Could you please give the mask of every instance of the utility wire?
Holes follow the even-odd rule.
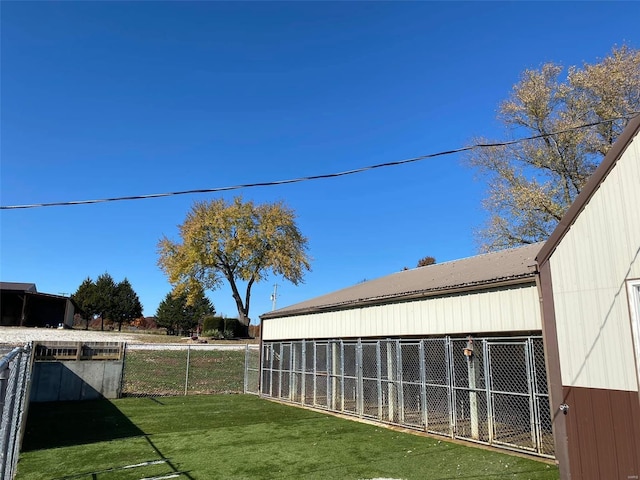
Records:
[[[377,164],[340,172],[302,177],[275,181],[251,183],[229,186],[200,189],[195,189],[162,193],[127,196],[87,200],[1,206],[0,210],[28,209],[46,207],[79,205],[158,198],[190,194],[222,192],[249,188],[275,186],[346,176],[361,173],[372,170],[418,162],[423,160],[460,153],[477,149],[502,147],[561,134],[625,119],[630,119],[640,114],[640,112],[633,112],[628,115],[580,125],[549,133],[520,138],[515,140],[492,143],[480,143],[451,150],[437,152],[407,159]]]

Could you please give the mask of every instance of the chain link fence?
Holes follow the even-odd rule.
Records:
[[[123,396],[162,396],[230,393],[258,393],[259,363],[259,345],[172,345],[150,344],[127,344],[125,349],[123,378],[121,391]]]
[[[501,338],[453,338],[448,337],[408,340],[377,340],[264,342],[262,355],[261,395],[313,407],[349,414],[437,434],[530,453],[551,458],[554,452],[542,337],[536,336]]]
[[[0,480],[11,480],[15,473],[24,426],[23,422],[26,421],[27,395],[29,387],[32,358],[31,354],[32,348],[30,344],[26,346],[13,348],[0,346],[0,464]]]

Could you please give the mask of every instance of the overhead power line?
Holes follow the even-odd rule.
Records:
[[[640,112],[633,112],[628,115],[580,125],[549,133],[520,138],[514,140],[492,143],[478,143],[473,145],[450,150],[437,152],[407,159],[377,164],[340,172],[308,176],[282,180],[242,184],[230,186],[186,190],[161,193],[126,196],[87,200],[29,204],[0,206],[0,210],[7,210],[92,204],[120,201],[140,200],[201,193],[212,193],[259,187],[265,187],[291,184],[309,181],[334,178],[361,173],[372,170],[418,162],[423,160],[460,153],[482,148],[493,148],[502,147],[524,142],[553,136],[608,123],[619,120],[632,118],[640,114]]]

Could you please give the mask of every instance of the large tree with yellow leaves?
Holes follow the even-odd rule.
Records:
[[[198,291],[198,286],[208,289],[216,289],[226,280],[230,286],[237,308],[239,321],[244,325],[250,325],[249,315],[251,290],[254,283],[263,280],[271,273],[281,276],[294,284],[302,282],[305,271],[310,270],[310,259],[307,253],[307,240],[297,227],[293,210],[280,203],[255,204],[250,201],[245,202],[240,198],[236,198],[228,204],[222,199],[206,202],[196,202],[179,228],[181,243],[175,242],[165,236],[158,244],[159,259],[158,264],[167,275],[177,294]],[[243,286],[244,294],[240,293]]]
[[[489,183],[488,192],[484,205],[490,216],[487,226],[478,233],[482,249],[488,251],[545,240],[584,186],[587,180],[631,118],[640,111],[640,51],[625,46],[611,50],[611,54],[597,63],[571,67],[564,73],[561,66],[549,62],[536,70],[525,70],[508,99],[500,105],[499,118],[513,137],[541,136],[537,139],[496,147],[474,149],[470,155],[470,163],[487,175]],[[478,139],[478,143],[496,143],[485,139]],[[595,124],[586,128],[574,128],[587,124]]]

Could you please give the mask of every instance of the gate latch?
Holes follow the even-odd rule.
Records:
[[[566,416],[569,410],[569,405],[565,403],[564,403],[559,406],[559,410]]]

